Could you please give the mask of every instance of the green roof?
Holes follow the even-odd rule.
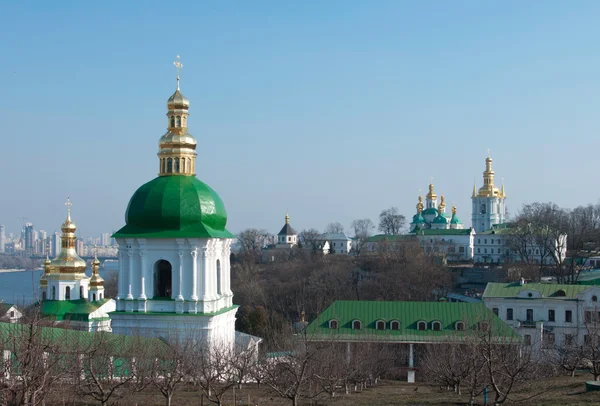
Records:
[[[519,337],[512,329],[496,316],[482,303],[444,302],[411,302],[389,301],[336,301],[315,319],[306,329],[307,335],[314,339],[319,339],[319,335],[329,337],[333,336],[342,341],[375,341],[398,342],[442,342],[461,341],[477,327],[479,322],[490,322],[495,335],[504,339],[511,339]],[[431,330],[433,321],[440,321],[442,330],[438,331]],[[376,322],[380,320],[387,324],[385,330],[376,330]],[[329,329],[329,320],[338,320],[339,329]],[[417,325],[419,321],[426,321],[428,330],[418,330]],[[362,324],[362,329],[352,329],[353,320],[360,320]],[[390,321],[399,321],[399,330],[391,330]],[[462,331],[456,329],[456,323],[460,321],[464,322],[466,329]]]
[[[469,229],[423,229],[418,231],[417,235],[470,235],[471,233],[471,228],[467,228]]]
[[[504,224],[500,224],[492,225],[492,228],[483,232],[478,233],[478,235],[493,235],[498,234],[502,235],[506,234],[510,234],[511,230],[511,227],[509,223],[502,223]]]
[[[451,222],[451,224],[461,224],[461,222],[459,218],[455,215],[452,215]]]
[[[379,234],[374,236],[369,237],[366,241],[369,242],[380,242],[384,241],[386,242],[405,241],[409,241],[414,239],[414,236],[410,235],[399,235],[383,234]]]
[[[590,288],[590,286],[582,285],[555,284],[547,283],[527,283],[522,285],[516,281],[512,283],[488,283],[484,292],[483,298],[513,298],[517,297],[521,291],[526,291],[530,290],[539,291],[543,298],[572,299],[576,298],[578,294],[585,290]]]
[[[433,223],[436,224],[446,224],[448,223],[448,219],[441,213],[436,217],[434,218]]]
[[[129,203],[126,214],[126,225],[112,236],[116,238],[230,238],[235,237],[226,229],[227,215],[223,202],[214,190],[193,176],[163,176],[156,178],[140,187],[134,194]]]
[[[81,299],[77,300],[46,300],[42,302],[41,309],[41,314],[46,317],[52,317],[56,320],[71,320],[86,321],[90,320],[90,314],[97,310],[111,299],[104,299],[96,301],[89,301],[85,299]]]
[[[438,215],[438,210],[435,208],[427,208],[429,209],[425,209],[422,213],[422,215]]]
[[[418,213],[413,216],[412,224],[413,223],[418,224],[426,222],[420,213]]]
[[[145,345],[151,346],[154,348],[167,350],[167,344],[157,338],[148,338],[136,336],[128,336],[105,332],[94,332],[80,331],[63,328],[34,326],[28,324],[14,323],[0,323],[0,344],[2,348],[10,350],[12,345],[20,345],[18,340],[13,340],[20,335],[27,336],[32,330],[38,338],[44,342],[55,344],[60,343],[66,343],[71,349],[78,348],[84,348],[92,344],[94,340],[102,339],[106,344],[108,349],[116,355],[128,355],[131,349],[139,346],[140,341]],[[16,352],[20,349],[16,347]]]

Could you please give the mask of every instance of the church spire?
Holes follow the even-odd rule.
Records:
[[[180,71],[183,66],[178,55],[174,65],[177,69],[177,88],[174,94],[168,99],[167,106],[168,128],[167,133],[163,135],[159,141],[159,176],[188,175],[186,176],[195,175],[195,167],[196,149],[197,143],[195,139],[187,130],[187,124],[189,105],[189,100],[180,92]]]

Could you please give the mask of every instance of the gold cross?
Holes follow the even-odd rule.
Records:
[[[180,57],[181,56],[177,55],[176,59],[173,63],[177,70],[177,76],[178,88],[179,90],[180,72],[180,71],[183,66],[183,65],[180,61]]]
[[[70,211],[72,204],[70,201],[70,197],[67,198],[67,203],[66,201],[65,206],[67,206],[68,212],[69,216],[70,215]]]
[[[489,147],[487,150],[488,154],[488,158],[489,157],[491,156],[491,152]]]

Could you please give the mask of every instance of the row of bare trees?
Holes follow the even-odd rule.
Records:
[[[568,283],[576,282],[582,266],[590,256],[597,255],[600,247],[600,203],[568,209],[560,207],[553,203],[536,203],[524,205],[511,224],[508,243],[512,252],[518,256],[524,266],[536,264],[536,271],[534,277],[539,279],[542,275],[555,276],[559,282]]]

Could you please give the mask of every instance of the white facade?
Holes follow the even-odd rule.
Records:
[[[569,345],[581,345],[585,342],[589,323],[598,323],[600,290],[599,286],[541,284],[523,284],[515,283],[511,285],[520,285],[518,289],[506,290],[512,294],[503,295],[503,289],[498,290],[498,285],[511,286],[508,284],[489,283],[483,295],[484,304],[523,337],[525,344],[537,345],[543,348],[551,348]]]
[[[425,252],[443,255],[448,261],[468,261],[473,259],[475,233],[473,229],[466,229],[462,230],[458,230],[454,233],[450,230],[446,230],[442,233],[435,230],[421,230],[415,234],[418,239],[420,244]]]
[[[319,239],[323,247],[324,254],[348,254],[352,247],[352,240],[343,233],[327,233],[320,236]],[[325,248],[326,244],[329,247]]]
[[[113,331],[117,333],[130,334],[132,329],[147,337],[167,334],[183,336],[191,334],[201,336],[212,342],[233,342],[235,335],[235,315],[237,308],[233,307],[230,283],[230,239],[136,239],[116,239],[119,246],[119,281],[117,303],[117,311],[111,315],[113,322]],[[183,317],[187,314],[194,317]]]

